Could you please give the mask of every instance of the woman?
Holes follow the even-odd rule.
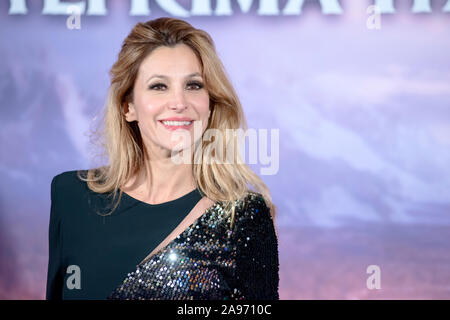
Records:
[[[240,102],[217,55],[213,41],[206,32],[194,28],[187,22],[173,18],[160,18],[144,23],[138,23],[124,41],[117,60],[110,71],[111,80],[104,121],[103,143],[110,164],[95,169],[65,172],[54,177],[51,186],[51,209],[49,231],[49,258],[46,299],[278,299],[279,268],[277,235],[274,224],[275,210],[269,191],[260,178],[243,162],[216,163],[211,144],[230,143],[228,136],[215,136],[213,143],[204,137],[211,130],[247,128]],[[237,147],[224,150],[232,153],[233,159],[240,159]],[[251,184],[257,191],[249,190]]]

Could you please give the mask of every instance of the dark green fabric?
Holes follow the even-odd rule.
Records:
[[[76,171],[68,171],[55,176],[51,183],[51,204],[48,239],[49,243],[49,254],[46,299],[105,299],[126,277],[128,273],[134,271],[137,265],[172,232],[202,197],[200,191],[196,189],[175,200],[160,204],[152,205],[138,200],[124,193],[122,197],[118,208],[109,216],[102,216],[94,211],[99,210],[108,210],[107,206],[112,200],[105,195],[95,193],[88,189],[87,184],[77,178]],[[71,264],[79,267],[81,288],[68,289],[67,281],[74,278],[74,271],[67,273],[67,269]]]

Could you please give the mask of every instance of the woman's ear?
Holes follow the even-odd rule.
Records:
[[[125,102],[123,105],[123,110],[126,121],[131,122],[137,120],[135,108],[134,104],[131,102]]]

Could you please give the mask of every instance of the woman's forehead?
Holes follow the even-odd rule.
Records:
[[[139,69],[143,79],[147,82],[150,78],[157,77],[164,79],[177,78],[183,79],[182,78],[197,76],[201,76],[201,66],[195,54],[189,47],[177,47],[179,46],[173,48],[163,47],[158,48],[144,59]]]

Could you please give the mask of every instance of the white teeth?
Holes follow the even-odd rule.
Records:
[[[171,125],[180,126],[190,125],[192,121],[163,121],[162,120],[163,124],[167,125]]]

